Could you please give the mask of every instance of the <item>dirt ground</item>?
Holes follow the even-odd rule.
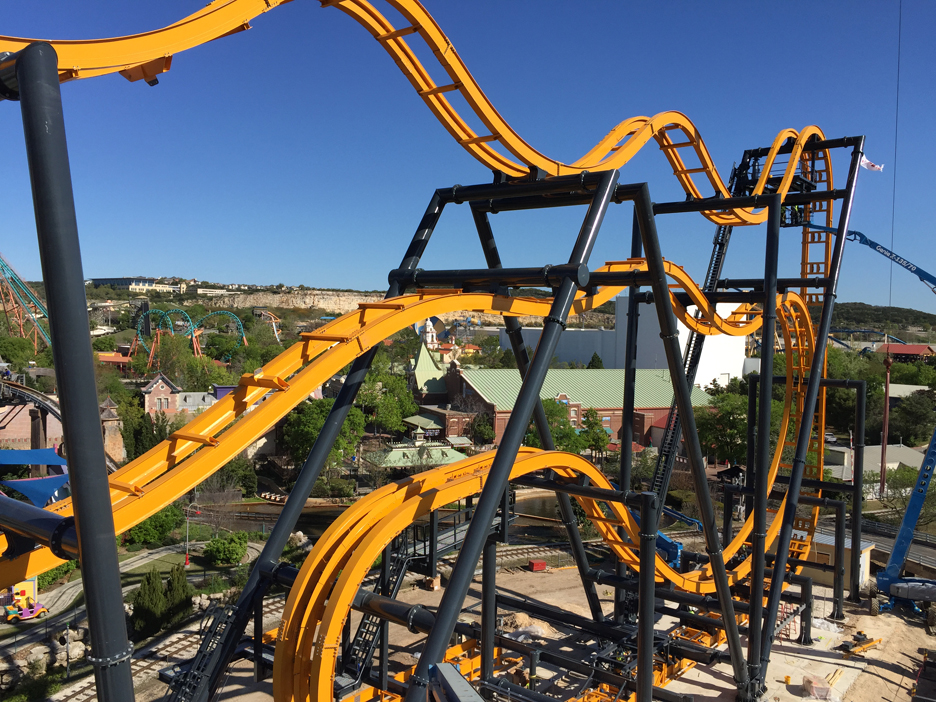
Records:
[[[870,617],[866,599],[860,607],[846,604],[846,621],[836,623],[844,628],[840,634],[814,628],[812,634],[817,643],[808,647],[785,641],[774,646],[765,700],[777,702],[804,698],[802,679],[804,672],[827,678],[839,668],[843,670],[833,689],[834,698],[846,702],[889,702],[907,700],[922,662],[922,651],[931,646],[936,647],[936,638],[927,634],[920,618],[900,612]],[[586,616],[588,612],[577,571],[571,567],[536,573],[515,569],[498,573],[498,587],[503,593],[517,597],[532,597]],[[674,692],[693,695],[698,699],[734,699],[735,693],[729,664],[722,663],[714,666],[695,668],[669,686]],[[272,687],[268,681],[257,686],[250,682],[250,665],[240,665],[234,670],[220,699],[254,702],[272,699]],[[396,670],[414,665],[424,637],[397,626],[391,626],[391,659]],[[844,659],[836,648],[842,640],[849,640],[858,631],[864,631],[869,637],[884,640],[860,658]],[[544,638],[541,643],[560,645],[561,628],[503,612],[507,628],[539,624]],[[431,592],[410,586],[399,593],[399,599],[434,609],[441,599],[442,591]],[[558,696],[575,691],[557,677],[550,681],[554,672],[545,667],[540,670],[539,691]],[[461,621],[477,621],[480,582],[479,574],[472,587]],[[831,610],[830,590],[816,586],[815,619],[819,620]],[[599,585],[598,592],[606,613],[612,610],[612,591]],[[921,685],[920,694],[936,699],[935,691]],[[791,683],[784,683],[784,675],[790,675]]]

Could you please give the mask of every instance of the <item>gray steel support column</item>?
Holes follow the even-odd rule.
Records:
[[[797,437],[796,447],[791,470],[787,501],[782,516],[776,552],[777,556],[774,566],[774,575],[771,581],[763,633],[761,674],[766,677],[771,645],[774,639],[773,631],[777,618],[784,574],[789,557],[789,550],[802,482],[822,375],[823,364],[829,333],[846,238],[864,138],[859,136],[858,145],[853,149],[847,184],[846,195],[843,201],[828,274],[831,283],[827,289],[813,348],[817,350],[813,358],[803,403],[802,418]]]
[[[747,662],[750,686],[744,695],[748,699],[757,699],[765,690],[765,681],[761,671],[761,636],[763,620],[763,595],[766,546],[768,490],[767,481],[771,462],[770,443],[772,382],[760,382],[756,432],[756,471],[754,481],[753,527],[751,535],[752,567],[750,581],[751,587]],[[765,261],[761,357],[761,378],[773,378],[774,340],[776,321],[777,273],[781,216],[781,196],[775,195],[768,199],[768,210]]]
[[[812,579],[804,576],[804,580],[800,582],[801,594],[801,601],[804,606],[800,620],[800,635],[798,641],[800,645],[808,646],[814,643],[811,635],[813,598],[812,589]]]
[[[639,286],[632,286],[628,293],[626,331],[624,357],[624,389],[622,411],[620,482],[619,490],[626,492],[631,489],[633,462],[632,450],[634,426],[637,341],[639,310],[636,295],[639,291]],[[635,210],[633,214],[630,257],[635,258],[641,257],[643,251],[639,226]],[[624,609],[626,590],[616,586],[615,591],[614,614],[615,621],[622,622],[627,618]],[[622,561],[617,561],[614,573],[622,577],[627,576],[628,566]],[[622,527],[618,527],[618,536],[626,541],[626,530]]]
[[[652,698],[654,677],[653,670],[654,646],[655,586],[655,570],[657,529],[659,505],[657,497],[653,492],[644,492],[640,494],[641,502],[640,510],[638,596],[636,696],[636,702],[651,702]]]
[[[71,486],[90,635],[94,656],[87,659],[93,664],[98,697],[111,701],[134,700],[130,661],[133,649],[127,638],[105,456],[100,422],[76,214],[71,179],[56,53],[48,43],[34,43],[7,59],[4,83],[9,91],[10,68],[15,72],[15,87],[19,92],[44,283],[50,318],[53,358],[59,372],[57,382],[62,413],[63,435],[68,454]]]
[[[576,283],[570,278],[565,278],[555,293],[549,316],[544,321],[544,327],[533,359],[522,385],[496,455],[490,469],[462,548],[439,606],[436,624],[426,640],[423,652],[409,681],[406,702],[423,702],[430,679],[430,667],[442,660],[470,585],[489,530],[534,409],[553,354],[566,322],[576,291]],[[586,267],[619,173],[614,170],[602,174],[568,263]]]
[[[494,676],[494,645],[496,630],[496,574],[497,542],[492,538],[488,538],[485,543],[483,552],[482,575],[482,605],[481,628],[481,680],[491,680]]]
[[[727,487],[727,482],[723,486],[723,512],[722,537],[722,547],[726,549],[730,542],[732,533],[732,521],[733,499],[733,494]]]
[[[756,424],[758,381],[759,377],[755,374],[747,375],[748,389],[747,429],[746,436],[747,445],[746,456],[745,487],[754,487],[756,469]],[[753,508],[753,495],[745,495],[744,499],[745,509],[745,519],[749,516]]]
[[[833,561],[834,565],[833,588],[833,610],[828,619],[839,621],[845,619],[843,608],[844,596],[845,550],[845,502],[838,500],[829,500],[830,504],[835,507],[836,513],[834,556]]]
[[[379,683],[380,689],[387,691],[389,684],[389,622],[381,619],[380,630],[380,656]],[[384,549],[381,563],[380,580],[380,594],[385,597],[390,597],[390,561],[392,557],[392,547],[388,544]]]
[[[434,578],[438,576],[438,551],[439,519],[439,514],[438,510],[434,510],[430,513],[429,526],[429,547],[428,562],[429,577]]]
[[[589,567],[586,553],[569,495],[558,491],[556,495],[561,519],[570,543],[570,548],[580,576],[588,605],[593,618],[598,621],[604,618],[600,601],[594,583],[586,577]],[[479,236],[487,265],[494,270],[502,267],[502,263],[487,213],[473,208],[472,213]],[[526,377],[529,366],[529,357],[522,337],[520,321],[513,317],[505,317],[505,326],[521,377]],[[556,450],[555,445],[541,399],[537,396],[533,412],[533,419],[541,444],[545,450],[552,451]],[[502,503],[502,513],[506,516],[509,510],[506,491]],[[505,525],[502,525],[502,542],[507,543]],[[552,478],[552,471],[547,472]]]
[[[720,543],[714,509],[708,486],[704,461],[694,418],[690,391],[682,361],[675,316],[669,301],[669,291],[648,188],[645,184],[638,191],[634,200],[654,296],[667,362],[674,388],[674,395],[679,413],[688,460],[693,476],[704,532],[707,553],[709,557],[719,602],[724,615],[726,636],[735,681],[740,690],[747,686],[748,678],[726,568]]]
[[[205,702],[213,696],[232,659],[250,616],[255,599],[264,595],[266,588],[260,580],[277,564],[315,483],[362,385],[379,347],[375,346],[357,358],[353,363],[347,377],[311,450],[299,473],[295,484],[235,606],[234,618],[225,631],[224,637],[218,644],[208,675],[208,680],[194,699],[198,702]],[[400,268],[411,270],[416,268],[441,214],[445,202],[437,191],[433,196],[404,256]],[[396,281],[389,285],[385,298],[395,297],[403,292]]]
[[[850,585],[849,602],[860,603],[861,543],[861,537],[863,502],[863,453],[865,446],[866,381],[856,381],[855,440],[854,447],[852,508],[851,521],[852,528],[851,532]]]

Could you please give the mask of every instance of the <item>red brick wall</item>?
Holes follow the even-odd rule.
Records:
[[[144,396],[144,410],[152,415],[159,411],[163,411],[166,415],[172,415],[177,412],[178,402],[178,397],[166,384],[159,382],[152,390],[152,391]]]

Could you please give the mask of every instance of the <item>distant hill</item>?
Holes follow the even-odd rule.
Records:
[[[916,328],[928,331],[936,327],[936,315],[908,308],[870,305],[858,302],[836,303],[833,313],[832,326],[837,328],[885,330],[885,325],[888,332]],[[814,317],[818,320],[818,308],[813,308]]]

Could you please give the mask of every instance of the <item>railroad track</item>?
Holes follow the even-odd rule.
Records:
[[[158,671],[176,662],[187,660],[195,655],[201,642],[201,634],[197,632],[182,632],[169,636],[166,640],[135,654],[131,665],[134,687],[139,686],[143,681],[157,677]],[[89,674],[86,678],[62,690],[49,698],[54,702],[94,702],[98,699],[94,677]],[[268,600],[264,605],[264,617],[282,615],[285,599],[282,595]]]

